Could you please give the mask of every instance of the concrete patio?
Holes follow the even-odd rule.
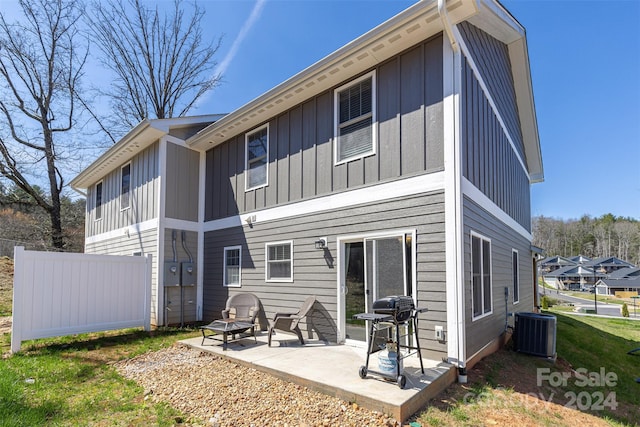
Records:
[[[374,374],[369,374],[365,379],[361,379],[358,373],[360,366],[365,364],[367,350],[346,345],[327,344],[320,340],[306,339],[304,346],[300,345],[295,336],[280,332],[274,336],[272,347],[268,347],[266,332],[257,332],[257,344],[251,336],[245,336],[229,343],[227,351],[223,351],[222,341],[208,340],[202,345],[202,337],[188,339],[181,342],[192,347],[215,354],[241,364],[275,376],[281,379],[304,386],[310,389],[348,401],[369,409],[388,414],[400,421],[404,421],[456,380],[456,369],[451,365],[438,361],[423,359],[425,373],[421,374],[418,357],[414,355],[404,359],[404,374],[407,378],[405,389],[400,389],[395,382],[388,381]],[[370,357],[369,368],[377,371],[377,353]]]

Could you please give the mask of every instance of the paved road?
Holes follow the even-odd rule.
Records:
[[[539,291],[541,295],[546,294],[553,298],[572,303],[577,307],[581,307],[590,310],[594,309],[594,298],[593,294],[585,292],[585,298],[580,298],[568,295],[552,290],[539,287]],[[598,301],[597,306],[597,314],[613,316],[622,318],[620,310],[621,306],[618,304],[610,304]],[[634,317],[633,309],[633,305],[629,305],[630,316]],[[637,315],[640,319],[640,306],[635,309],[638,311]]]

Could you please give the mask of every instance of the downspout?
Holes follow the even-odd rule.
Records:
[[[460,257],[461,233],[462,222],[460,218],[461,200],[459,200],[457,195],[460,188],[460,182],[457,155],[458,150],[457,145],[459,143],[458,124],[459,117],[455,110],[454,111],[454,161],[453,170],[455,186],[449,191],[454,191],[456,218],[454,226],[455,234],[454,238],[455,242],[455,258],[457,263],[462,261]],[[437,4],[438,10],[444,31],[449,41],[454,57],[460,54],[460,49],[455,36],[452,24],[447,13],[446,0],[438,0]],[[462,349],[465,344],[465,339],[462,338],[463,334],[459,330],[456,334],[457,346],[458,378],[458,382],[463,383],[467,383],[466,360],[465,352]],[[464,321],[464,309],[459,309],[464,306],[464,272],[462,278],[460,275],[459,267],[457,264],[455,268],[456,284],[462,283],[462,292],[458,287],[458,292],[455,293],[455,301],[457,325]],[[457,83],[454,77],[454,94],[460,89],[455,87]],[[455,66],[456,61],[454,59],[454,76],[455,74]],[[458,104],[454,101],[454,110]]]
[[[460,50],[454,36],[453,32],[452,25],[448,16],[446,8],[446,0],[438,0],[438,12],[440,16],[441,20],[443,24],[444,31],[446,34],[452,47],[452,50],[456,53]]]

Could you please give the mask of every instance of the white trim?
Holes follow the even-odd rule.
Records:
[[[210,221],[204,224],[203,231],[207,232],[246,225],[248,217],[255,217],[255,222],[261,222],[275,220],[328,211],[354,206],[365,203],[375,202],[440,190],[444,190],[444,172],[425,174],[372,186],[362,187],[357,189],[329,195],[299,202],[274,207]]]
[[[376,154],[377,150],[378,133],[377,112],[377,88],[376,69],[358,78],[352,80],[342,85],[333,91],[334,95],[334,129],[333,138],[334,160],[334,166],[346,163]],[[372,113],[372,143],[371,150],[367,152],[351,157],[344,159],[338,160],[339,120],[339,94],[346,89],[359,83],[370,78],[371,78],[372,89]]]
[[[460,47],[481,88],[491,107],[505,135],[529,182],[532,181],[526,165],[517,149],[513,140],[509,132],[488,88],[482,77],[470,51],[465,42],[463,37],[461,37],[458,29],[454,27],[454,31]]]
[[[465,291],[463,254],[462,193],[461,189],[460,118],[461,64],[461,54],[459,48],[454,51],[447,38],[443,38],[443,132],[445,173],[444,171],[445,201],[445,233],[447,237],[445,242],[446,302],[446,334],[448,362],[463,368],[466,363],[466,342]]]
[[[166,183],[167,161],[167,142],[165,137],[161,137],[159,142],[158,153],[158,166],[159,172],[158,176],[157,195],[158,228],[157,235],[157,268],[156,275],[157,279],[156,286],[156,326],[164,325],[165,321],[164,300],[165,295],[164,284],[164,270],[163,266],[165,261],[164,249],[165,245],[166,213]]]
[[[128,161],[127,163],[123,164],[120,168],[119,192],[119,196],[120,212],[126,211],[131,208],[132,202],[133,187],[132,182],[132,162]],[[122,185],[123,187],[123,169],[129,165],[129,178],[128,201],[128,206],[124,207],[122,206],[123,192]]]
[[[190,149],[191,150],[201,152],[199,151],[194,149],[186,144],[184,140],[181,139],[171,135],[168,134],[162,137],[166,141],[179,146]]]
[[[512,257],[511,261],[512,269],[512,280],[514,276],[518,283],[512,283],[513,289],[512,288],[513,294],[512,301],[514,305],[519,304],[520,300],[520,268],[519,261],[520,263],[519,250],[512,248]],[[517,275],[514,275],[513,266],[513,256],[514,252],[517,257],[516,263],[517,269]],[[515,299],[515,291],[516,287],[518,292],[518,300]]]
[[[194,232],[200,232],[201,228],[200,224],[196,222],[171,218],[165,218],[163,222],[164,228],[183,230]]]
[[[469,251],[471,255],[470,264],[470,281],[471,303],[471,315],[472,323],[493,314],[493,294],[494,276],[493,271],[492,240],[489,238],[473,230],[470,231]],[[473,291],[473,238],[475,237],[481,240],[481,250],[482,258],[480,259],[481,269],[481,289],[482,312],[479,316],[474,316]],[[488,312],[484,312],[485,307],[484,304],[484,290],[485,286],[484,279],[484,241],[489,242],[489,260],[490,278],[491,282],[489,287],[490,297],[490,309]]]
[[[238,288],[242,287],[242,246],[238,245],[233,246],[225,246],[223,249],[223,287],[233,287]],[[232,250],[239,250],[239,262],[238,266],[239,270],[238,277],[238,284],[227,284],[227,252]]]
[[[158,220],[156,218],[140,223],[133,224],[129,226],[120,228],[107,232],[88,237],[85,240],[85,245],[98,243],[116,238],[120,238],[125,235],[134,233],[139,235],[143,232],[158,228]]]
[[[265,281],[269,283],[290,283],[294,282],[294,247],[293,240],[287,240],[283,241],[269,242],[265,243],[265,253],[264,257],[265,267]],[[269,261],[268,256],[269,258],[268,250],[270,246],[286,245],[286,244],[290,245],[290,254],[291,274],[290,278],[280,278],[268,279],[268,273],[269,269],[268,267]]]
[[[492,215],[519,234],[530,241],[532,240],[532,234],[505,212],[469,181],[466,178],[462,177],[462,186],[463,194],[478,204]]]
[[[245,152],[244,171],[245,179],[245,192],[262,188],[268,186],[269,170],[269,147],[270,143],[269,138],[269,122],[263,125],[253,129],[245,133],[245,146],[244,144]],[[266,128],[266,136],[267,142],[265,158],[266,162],[265,182],[256,186],[249,187],[249,182],[248,145],[250,136],[261,131]]]

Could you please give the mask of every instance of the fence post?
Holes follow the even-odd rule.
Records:
[[[144,331],[151,331],[151,310],[152,288],[152,254],[147,254],[145,258],[146,263],[145,267],[145,285],[144,290],[145,294],[144,299],[145,299],[144,320]]]
[[[23,325],[22,319],[20,317],[24,310],[22,308],[23,290],[24,282],[22,266],[24,262],[24,247],[20,246],[16,246],[14,249],[14,274],[12,312],[11,347],[11,353],[15,353],[21,350],[22,333],[21,329]]]

